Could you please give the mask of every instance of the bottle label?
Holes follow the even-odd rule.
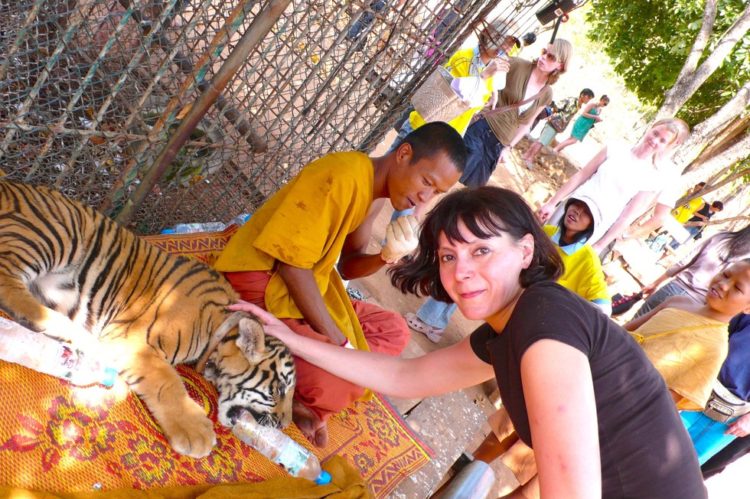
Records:
[[[300,445],[296,444],[296,442],[290,441],[284,447],[275,461],[282,466],[289,473],[294,476],[298,476],[310,457],[310,452]]]

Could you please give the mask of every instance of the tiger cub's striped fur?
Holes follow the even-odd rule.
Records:
[[[224,308],[237,300],[237,295],[221,275],[200,262],[161,251],[99,213],[52,190],[8,181],[0,181],[0,308],[31,329],[59,339],[83,345],[93,341],[106,349],[124,381],[142,398],[162,428],[172,447],[179,453],[195,457],[207,456],[216,442],[212,424],[201,407],[191,400],[172,365],[195,362],[207,350],[212,333],[231,315]],[[266,335],[258,322],[248,318],[239,320],[208,359],[206,375],[216,386],[219,393],[219,420],[229,426],[242,410],[250,411],[261,423],[277,426],[289,424],[295,377],[293,358],[281,341]]]

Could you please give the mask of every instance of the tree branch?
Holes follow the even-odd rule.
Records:
[[[750,28],[750,3],[728,30],[721,36],[715,48],[697,69],[691,71],[683,66],[680,76],[671,89],[666,94],[665,101],[658,112],[656,119],[672,117],[721,64]],[[706,11],[708,11],[713,0],[707,0],[704,15],[704,25],[706,21]],[[702,35],[703,26],[694,43],[695,48]],[[688,62],[694,56],[692,50]],[[714,19],[717,13],[713,12]]]
[[[707,45],[712,32],[717,12],[717,0],[706,0],[704,8],[703,19],[701,27],[695,38],[692,48],[676,80],[678,82],[687,77],[694,72],[697,67],[703,53]]]
[[[693,185],[698,182],[698,178],[707,178],[720,170],[725,169],[730,167],[739,161],[750,156],[750,133],[746,133],[743,138],[719,154],[698,165],[691,165],[690,170],[684,173],[681,180],[687,185]]]

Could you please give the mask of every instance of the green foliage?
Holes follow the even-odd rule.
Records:
[[[624,79],[626,87],[635,93],[645,102],[658,107],[663,101],[665,92],[672,87],[684,63],[702,23],[704,1],[694,0],[593,0],[586,19],[589,26],[588,36],[593,41],[602,45],[612,60],[615,70]],[[721,65],[684,106],[678,115],[693,125],[698,123],[714,113],[734,95],[743,82],[750,78],[750,36],[745,36]],[[718,10],[712,34],[704,58],[714,48],[718,40],[744,9],[747,0],[719,0]]]

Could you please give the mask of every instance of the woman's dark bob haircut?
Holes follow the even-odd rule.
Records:
[[[512,191],[498,187],[484,186],[485,187],[460,189],[445,196],[428,214],[422,226],[417,253],[412,257],[393,267],[389,272],[393,285],[405,293],[430,296],[440,301],[452,303],[440,280],[439,273],[438,242],[440,234],[444,233],[450,241],[465,242],[459,231],[459,221],[463,223],[472,234],[481,239],[486,239],[507,233],[517,242],[526,234],[531,234],[534,240],[534,254],[529,267],[520,272],[519,282],[523,289],[536,282],[557,280],[562,274],[564,267],[555,247],[522,197]]]

